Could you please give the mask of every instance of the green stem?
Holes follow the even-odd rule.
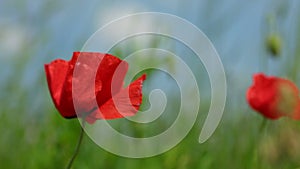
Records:
[[[261,123],[259,127],[259,136],[257,140],[257,143],[255,152],[254,156],[256,167],[254,167],[258,169],[262,168],[262,162],[259,157],[259,144],[265,133],[266,128],[268,120],[267,118],[263,117],[263,121]]]
[[[67,169],[70,169],[71,168],[74,161],[76,157],[79,152],[80,147],[83,139],[84,131],[85,121],[84,118],[82,124],[80,134],[76,148],[74,153],[73,154],[73,155],[70,160],[67,166]]]
[[[268,119],[264,118],[263,119],[263,120],[261,124],[259,129],[261,130],[258,130],[262,133],[263,133],[266,127],[266,126]]]

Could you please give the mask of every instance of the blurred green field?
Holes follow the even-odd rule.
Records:
[[[225,68],[227,78],[228,92],[226,106],[222,120],[212,137],[203,144],[199,144],[198,138],[210,105],[210,86],[208,76],[204,66],[193,53],[182,47],[179,42],[169,43],[170,39],[155,37],[146,43],[137,37],[121,43],[113,48],[110,52],[122,58],[139,49],[153,47],[177,51],[195,74],[201,96],[201,103],[198,117],[194,126],[185,139],[170,151],[154,157],[139,159],[126,158],[117,156],[106,151],[101,148],[85,135],[80,151],[74,163],[72,168],[88,169],[92,168],[107,169],[155,169],[159,168],[174,169],[295,169],[300,169],[300,122],[285,117],[275,121],[267,121],[265,128],[261,128],[264,118],[249,108],[245,99],[245,92],[252,82],[252,74],[260,71],[292,79],[300,88],[300,23],[299,18],[300,10],[295,8],[300,4],[297,0],[284,1],[244,2],[235,0],[229,3],[204,0],[199,1],[153,2],[137,2],[133,0],[111,2],[95,1],[88,3],[75,3],[68,1],[48,1],[33,3],[29,0],[25,1],[16,0],[4,1],[0,2],[0,74],[0,168],[10,169],[19,168],[41,169],[46,168],[65,168],[76,146],[80,130],[80,125],[77,119],[68,120],[61,117],[53,105],[47,86],[43,65],[57,58],[69,59],[73,51],[79,51],[92,33],[105,23],[118,16],[135,12],[150,11],[168,12],[184,18],[192,22],[207,34],[217,49]],[[152,134],[159,133],[170,126],[176,117],[178,105],[180,101],[178,89],[173,80],[164,73],[153,70],[145,70],[148,75],[144,88],[145,92],[142,110],[148,109],[150,103],[148,99],[150,91],[157,87],[168,90],[165,94],[174,94],[168,97],[168,105],[165,114],[156,121],[148,125],[141,125],[121,119],[112,120],[110,124],[119,131],[135,137],[144,137]],[[174,71],[178,70],[171,60],[146,60],[158,64],[166,64]],[[172,84],[159,84],[156,79],[166,81]]]
[[[144,168],[148,169],[161,168],[175,169],[176,168],[202,168],[212,169],[221,167],[236,169],[243,168],[247,169],[258,168],[270,169],[279,168],[296,168],[300,166],[299,160],[300,154],[299,132],[300,128],[299,122],[292,121],[288,119],[284,119],[274,122],[268,122],[266,129],[263,131],[259,131],[262,118],[257,115],[248,115],[235,121],[229,120],[223,120],[215,134],[204,145],[197,142],[200,126],[196,125],[184,140],[173,149],[161,155],[144,159],[132,159],[120,157],[107,152],[100,148],[89,138],[85,137],[83,141],[80,153],[74,163],[74,168],[106,168],[123,169]],[[55,110],[49,109],[43,118],[30,117],[25,117],[21,114],[15,117],[8,112],[1,115],[1,139],[0,150],[1,168],[64,168],[75,148],[79,134],[80,126],[77,120],[66,120],[61,118]],[[227,110],[225,116],[231,115]]]

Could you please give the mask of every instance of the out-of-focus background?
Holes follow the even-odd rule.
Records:
[[[71,120],[63,119],[56,110],[49,95],[44,72],[44,64],[58,58],[69,60],[73,51],[80,51],[88,38],[103,25],[122,16],[133,13],[151,11],[169,13],[183,18],[194,24],[204,32],[212,42],[217,50],[224,65],[227,79],[228,91],[226,107],[222,121],[213,136],[203,144],[198,144],[198,136],[209,107],[210,99],[210,86],[208,76],[204,67],[195,57],[193,53],[167,40],[151,37],[147,47],[153,47],[174,50],[190,66],[197,78],[202,101],[196,124],[184,140],[174,148],[162,155],[143,159],[132,159],[116,156],[100,148],[88,137],[84,138],[82,148],[74,164],[74,168],[132,169],[137,168],[151,169],[156,168],[180,169],[191,168],[212,169],[216,168],[235,169],[247,168],[278,169],[286,168],[293,169],[300,168],[300,122],[285,118],[275,121],[269,121],[264,131],[260,128],[263,118],[249,108],[245,100],[245,92],[252,82],[252,74],[260,71],[270,74],[288,78],[294,81],[300,88],[300,76],[298,63],[300,63],[300,0],[282,0],[248,1],[232,0],[228,1],[194,0],[137,1],[133,0],[98,1],[94,0],[84,2],[49,0],[40,1],[18,0],[1,0],[0,5],[0,139],[0,168],[64,168],[75,148],[80,129],[79,121],[75,119]],[[112,124],[122,132],[138,137],[149,136],[167,129],[176,118],[180,93],[174,81],[162,72],[154,70],[148,70],[149,76],[144,86],[145,96],[142,108],[146,109],[149,105],[148,94],[152,89],[160,88],[166,92],[168,103],[163,116],[147,126],[126,122],[126,119],[113,120]],[[123,58],[135,50],[143,47],[143,43],[137,43],[138,37],[115,47],[111,52]],[[158,64],[171,64],[172,60],[163,62],[152,60]]]

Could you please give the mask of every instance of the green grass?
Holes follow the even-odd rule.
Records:
[[[254,113],[252,114],[246,114],[235,121],[223,120],[214,135],[205,144],[200,144],[197,142],[201,124],[199,119],[194,127],[185,139],[179,144],[168,152],[154,157],[142,159],[133,159],[120,157],[107,152],[99,147],[89,138],[85,136],[78,156],[74,163],[73,168],[125,169],[143,168],[148,169],[164,168],[173,169],[187,169],[191,168],[208,169],[228,168],[233,169],[245,169],[249,168],[266,169],[296,168],[300,166],[299,155],[300,157],[300,138],[299,134],[300,128],[300,124],[287,118],[276,121],[269,121],[264,131],[259,131],[262,117]],[[18,115],[6,112],[1,114],[0,133],[1,131],[0,148],[1,168],[65,168],[65,167],[75,148],[79,134],[80,126],[77,120],[68,120],[64,119],[53,109],[47,110],[42,118],[31,117],[31,120],[23,114]],[[225,119],[232,115],[230,112],[225,112]]]

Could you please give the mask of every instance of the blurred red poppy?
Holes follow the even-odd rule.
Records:
[[[292,118],[298,120],[300,119],[300,103],[299,90],[295,84],[290,81],[286,79],[281,78],[272,76],[267,76],[261,73],[253,75],[254,84],[248,89],[246,96],[247,100],[249,104],[253,109],[257,111],[265,117],[271,119],[277,119],[283,116],[287,116]]]
[[[126,88],[122,88],[125,75],[128,69],[128,63],[112,55],[99,53],[87,52],[74,52],[71,60],[67,61],[59,59],[55,60],[48,64],[45,64],[45,69],[48,85],[53,102],[61,115],[66,118],[84,117],[87,122],[93,123],[98,119],[110,119],[121,118],[134,115],[138,110],[142,101],[142,84],[147,75],[143,75],[133,82]]]

